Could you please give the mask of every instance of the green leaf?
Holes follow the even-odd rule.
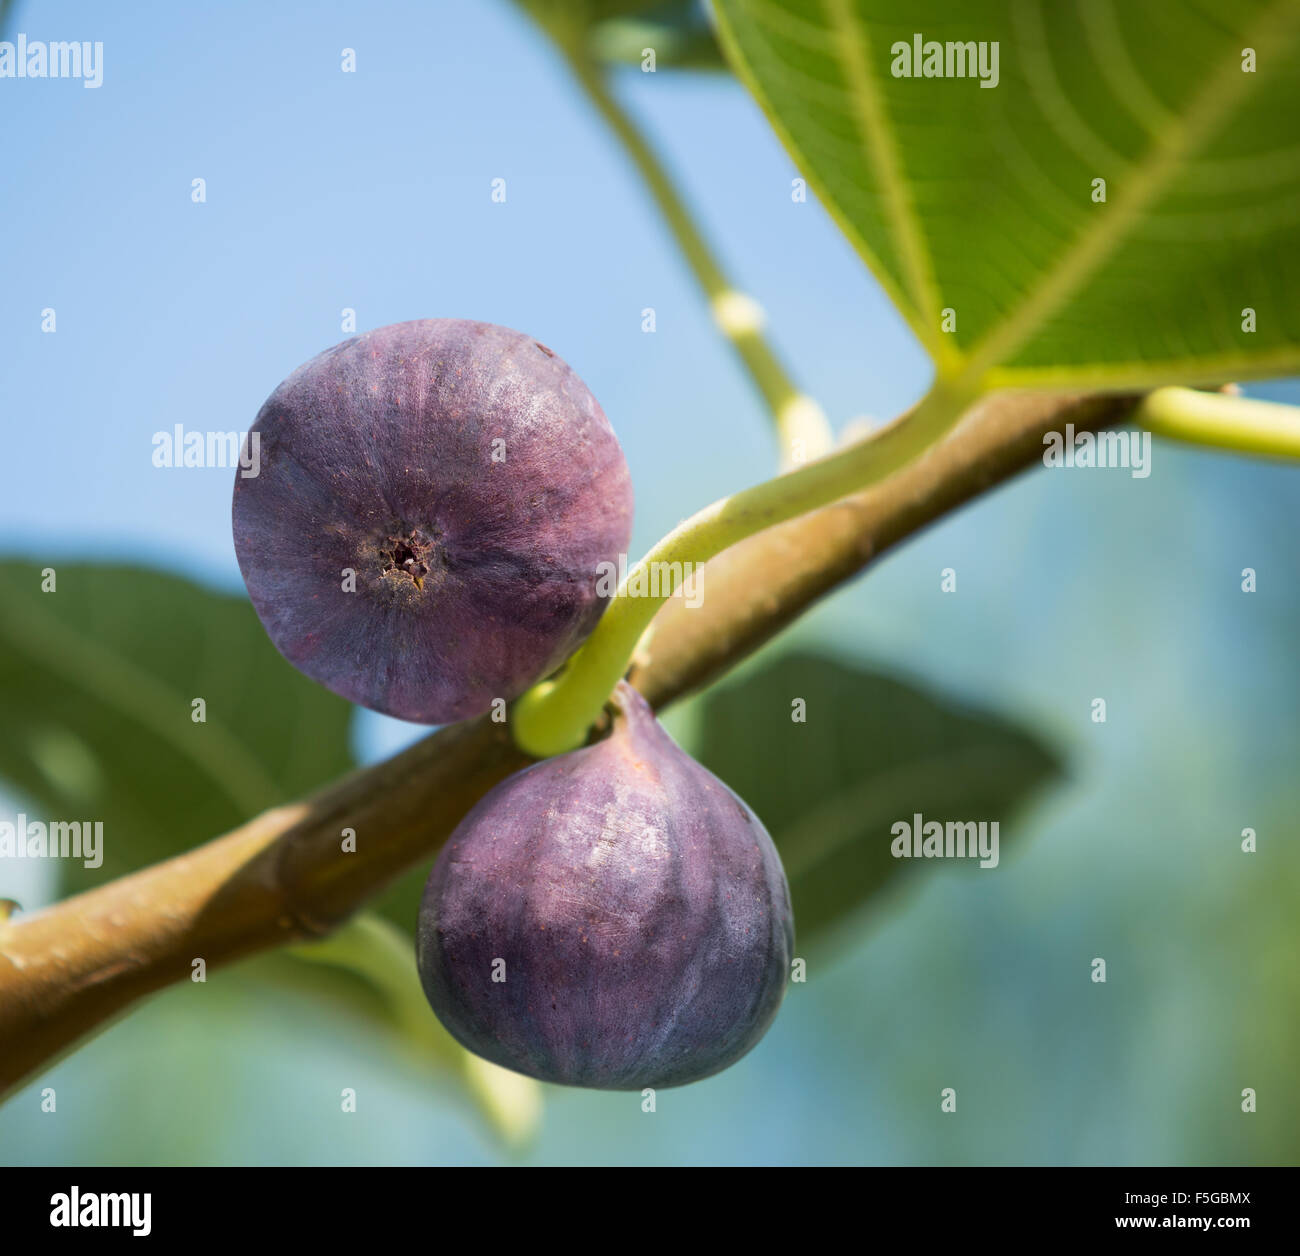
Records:
[[[103,865],[87,871],[79,860],[58,861],[66,892],[85,888],[202,843],[272,806],[302,796],[353,767],[347,741],[352,706],[300,674],[275,651],[247,599],[217,594],[178,577],[136,567],[51,563],[56,591],[42,592],[42,568],[29,562],[0,562],[0,686],[6,717],[0,724],[0,776],[51,819],[103,821]],[[206,722],[192,719],[196,698],[206,703]]]
[[[372,902],[372,907],[379,915],[407,933],[413,942],[419,907],[427,880],[433,864],[431,859],[428,864],[419,866],[400,877]]]
[[[934,358],[941,375],[981,388],[1010,386],[1124,388],[1285,374],[1300,369],[1300,153],[1294,137],[1295,101],[1300,98],[1300,6],[1292,0],[1243,0],[1217,7],[1185,0],[1138,4],[1060,3],[1053,0],[943,0],[921,7],[884,0],[717,0],[722,46],[804,174]],[[895,77],[918,34],[924,42],[997,44],[998,85],[985,88],[976,77]],[[955,332],[940,330],[945,309],[955,310]],[[1255,331],[1242,330],[1246,308],[1255,310]],[[1105,179],[1105,202],[1093,201],[1096,179]],[[1255,53],[1254,71],[1242,70],[1247,48]]]
[[[689,69],[715,71],[727,71],[727,65],[710,24],[700,6],[691,0],[677,0],[677,2],[649,5],[641,12],[597,22],[589,34],[588,47],[596,58],[607,63],[641,65],[646,47],[654,50],[657,69]]]
[[[520,7],[561,44],[570,45],[583,39],[590,30],[601,22],[633,16],[652,6],[644,0],[514,0]]]
[[[925,821],[999,821],[999,860],[1007,858],[1007,830],[1026,800],[1062,772],[1056,756],[1030,733],[1001,718],[926,693],[899,680],[827,656],[785,653],[734,683],[715,688],[702,699],[692,740],[698,758],[751,806],[767,826],[780,850],[791,886],[798,948],[824,942],[835,928],[850,925],[868,905],[910,871],[941,865],[992,875],[972,859],[921,860],[893,858],[891,825],[920,813]],[[792,719],[796,698],[805,702],[806,721]]]
[[[654,48],[657,68],[726,70],[727,66],[704,10],[693,0],[516,0],[560,45],[608,63],[641,64],[644,48]]]
[[[468,1052],[449,1035],[431,1011],[423,993],[409,936],[374,913],[361,913],[326,939],[290,948],[290,954],[300,961],[337,968],[362,981],[378,1000],[374,1009],[414,1059],[454,1075],[498,1136],[509,1146],[519,1148],[531,1141],[539,1128],[542,1106],[541,1086],[533,1080],[494,1065]]]

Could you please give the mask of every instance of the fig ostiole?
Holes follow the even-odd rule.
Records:
[[[517,331],[480,322],[436,318],[382,327],[335,346],[298,369],[274,390],[252,425],[260,443],[258,475],[237,474],[232,505],[237,559],[254,606],[279,652],[306,674],[353,702],[414,722],[446,723],[485,713],[496,699],[509,701],[562,664],[593,628],[605,605],[599,575],[628,548],[633,495],[626,461],[604,413],[578,376],[549,349]]]
[[[534,765],[498,785],[470,811],[441,851],[426,886],[417,927],[417,960],[426,995],[443,1025],[463,1046],[492,1062],[542,1080],[583,1087],[629,1089],[683,1085],[715,1074],[747,1053],[765,1033],[784,995],[794,943],[789,891],[777,851],[760,821],[742,800],[676,745],[635,688],[619,683],[613,731],[604,741]]]

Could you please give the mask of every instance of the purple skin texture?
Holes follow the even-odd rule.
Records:
[[[466,1048],[494,1063],[547,1082],[621,1090],[684,1085],[721,1071],[749,1051],[765,1033],[784,995],[793,949],[793,923],[786,878],[772,840],[753,812],[719,780],[675,745],[636,690],[621,682],[614,733],[598,744],[531,766],[497,786],[470,811],[441,851],[425,890],[417,927],[417,960],[426,995],[443,1025]]]
[[[489,323],[439,319],[396,324],[363,334],[322,353],[289,376],[263,405],[252,430],[260,435],[260,474],[236,474],[232,521],[237,557],[251,600],[275,646],[297,668],[350,701],[417,723],[446,723],[482,714],[496,697],[509,701],[562,664],[596,625],[605,601],[597,592],[598,566],[626,552],[631,530],[632,493],[627,463],[601,408],[576,374],[553,352],[523,334]]]

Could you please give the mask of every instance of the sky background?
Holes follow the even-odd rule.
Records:
[[[992,875],[928,871],[795,992],[762,1046],[733,1070],[671,1096],[650,1119],[627,1097],[550,1090],[544,1127],[526,1162],[1246,1162],[1295,1158],[1292,1023],[1300,993],[1279,976],[1294,948],[1297,631],[1296,470],[1157,444],[1149,480],[1118,471],[1038,471],[930,530],[802,622],[794,635],[1018,719],[1065,753],[1070,777],[1025,818],[1025,843]],[[241,432],[288,371],[342,338],[341,311],[355,308],[358,330],[418,317],[470,317],[523,329],[564,356],[600,399],[626,451],[637,493],[634,554],[706,502],[772,475],[776,453],[764,412],[626,161],[537,32],[504,0],[456,3],[117,6],[17,3],[9,35],[104,41],[104,84],[0,80],[0,215],[6,247],[0,278],[0,405],[9,473],[0,496],[0,553],[39,561],[132,560],[240,593],[230,534],[231,471],[154,468],[152,435],[173,428]],[[388,1048],[302,993],[287,993],[260,960],[200,987],[172,989],[53,1070],[61,1114],[41,1115],[37,1083],[0,1114],[0,1162],[494,1163],[503,1157],[471,1113]],[[726,76],[619,71],[615,89],[663,150],[729,271],[767,310],[772,341],[834,421],[892,416],[925,392],[929,362],[817,202],[791,202],[792,165],[745,92]],[[356,719],[357,753],[370,761],[421,732],[366,713]],[[342,1068],[367,1098],[355,1119],[339,1117],[336,1080]],[[14,872],[25,905],[50,892],[35,869]],[[1272,1105],[1252,1121],[1238,1111],[1247,1084]],[[1266,834],[1254,861],[1236,849],[1244,825]],[[959,1087],[959,1117],[939,1115],[939,1085]],[[1108,694],[1110,722],[1093,726],[1087,704]],[[960,594],[940,595],[939,571],[958,568]],[[1109,958],[1108,985],[1087,980],[1095,955]],[[1238,591],[1244,566],[1260,571],[1257,595]],[[340,73],[342,48],[356,48],[357,73]],[[1256,392],[1300,401],[1293,382]],[[207,203],[191,203],[192,178],[206,179]],[[57,310],[57,333],[40,332],[44,308]],[[507,179],[507,203],[490,201],[496,177]],[[656,309],[655,334],[641,332],[643,308]]]

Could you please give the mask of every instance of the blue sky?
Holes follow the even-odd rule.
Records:
[[[0,399],[19,476],[0,500],[0,533],[21,547],[154,558],[230,588],[238,584],[227,523],[230,475],[220,470],[155,470],[150,436],[179,422],[204,430],[245,429],[274,385],[297,364],[341,338],[340,310],[355,308],[360,328],[425,316],[472,317],[519,327],[552,346],[584,376],[612,418],[640,487],[637,540],[646,545],[694,507],[769,474],[773,453],[762,406],[715,333],[690,278],[617,147],[586,109],[549,48],[505,0],[481,4],[158,7],[148,16],[87,5],[20,5],[10,27],[36,37],[104,40],[104,86],[90,91],[71,81],[0,81],[7,170],[0,197],[7,238]],[[618,91],[665,148],[726,263],[768,309],[773,336],[837,421],[860,413],[891,414],[924,390],[928,364],[818,205],[790,201],[791,166],[745,93],[727,78],[629,70],[618,75]],[[341,48],[356,48],[357,73],[340,72]],[[507,203],[489,201],[494,177],[507,179]],[[57,310],[57,333],[41,334],[41,310]],[[658,331],[641,333],[641,309],[655,307]],[[193,177],[206,179],[207,203],[191,203]]]

